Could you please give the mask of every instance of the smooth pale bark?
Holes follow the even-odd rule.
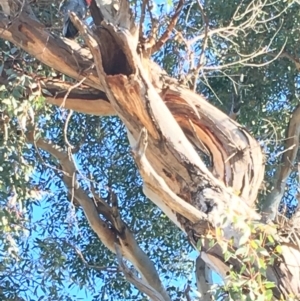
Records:
[[[200,254],[196,260],[195,270],[197,287],[198,291],[201,295],[200,300],[203,301],[209,301],[211,300],[211,296],[209,291],[210,287],[213,283],[210,270],[205,262],[201,257]]]
[[[81,206],[91,227],[105,246],[114,253],[121,253],[125,258],[131,262],[140,274],[145,287],[150,286],[156,293],[160,297],[156,299],[169,301],[170,299],[162,284],[154,265],[147,255],[139,246],[135,239],[133,234],[121,218],[118,211],[116,196],[111,196],[115,201],[112,207],[106,204],[104,200],[98,199],[97,203],[81,188],[76,178],[76,170],[74,160],[70,154],[57,146],[40,138],[36,140],[34,138],[35,133],[31,132],[27,134],[27,140],[36,147],[48,152],[57,159],[62,169],[63,176],[63,180],[69,193],[71,199]],[[101,214],[107,218],[106,222],[99,214]],[[140,284],[133,281],[133,284]]]
[[[267,197],[266,201],[263,205],[262,210],[265,216],[263,217],[267,220],[274,220],[278,211],[279,204],[283,197],[285,190],[288,178],[294,166],[298,151],[299,147],[300,123],[300,104],[295,109],[293,113],[289,122],[288,128],[286,132],[285,145],[280,164],[277,171],[275,175],[274,183],[274,187]]]
[[[238,272],[241,265],[237,260],[231,259],[225,262],[223,251],[219,244],[210,247],[207,236],[218,236],[216,228],[222,228],[224,236],[217,238],[227,240],[234,236],[234,248],[239,247],[239,240],[247,226],[246,222],[260,220],[260,215],[255,212],[254,205],[264,174],[264,157],[257,141],[242,127],[208,102],[201,96],[178,84],[176,80],[172,79],[151,60],[146,53],[138,52],[138,35],[129,10],[127,1],[121,1],[119,10],[114,7],[114,18],[109,19],[111,23],[105,22],[105,14],[101,10],[103,18],[102,27],[92,32],[88,29],[72,13],[71,16],[90,50],[83,50],[75,43],[66,42],[46,32],[43,26],[24,12],[9,25],[7,18],[0,14],[0,37],[10,41],[23,49],[47,65],[71,77],[89,87],[75,87],[74,93],[67,102],[66,88],[72,90],[68,84],[59,84],[61,91],[57,91],[60,100],[56,102],[57,97],[49,96],[48,101],[57,105],[79,110],[86,113],[91,113],[89,100],[85,102],[77,95],[84,95],[91,87],[100,93],[95,92],[93,102],[98,102],[93,113],[117,114],[126,125],[135,160],[145,183],[144,193],[173,220],[186,233],[194,244],[201,238],[201,257],[209,267],[215,270],[225,279],[231,265]],[[274,234],[277,243],[282,245],[284,252],[281,257],[281,261],[268,268],[267,278],[277,284],[274,293],[277,299],[281,294],[287,299],[289,294],[300,295],[300,254],[298,244],[280,235],[274,228],[261,225],[264,232]],[[122,254],[134,264],[149,285],[167,301],[168,297],[158,277],[153,281],[141,264],[142,253],[129,231],[124,244],[121,236],[110,241],[106,234],[96,208],[91,206],[76,186],[77,197],[93,229],[106,246],[116,253],[113,242],[117,241],[122,250]],[[212,168],[208,168],[201,159],[201,153],[211,156]],[[67,169],[65,159],[58,158],[69,178],[75,172]],[[106,8],[110,3],[105,3],[105,13],[112,12]],[[235,219],[239,219],[239,226],[234,223]],[[149,262],[149,271],[154,272]],[[119,224],[115,221],[114,225],[117,229]],[[46,144],[37,146],[46,148]],[[68,187],[70,179],[65,183]],[[223,223],[224,216],[228,220]]]

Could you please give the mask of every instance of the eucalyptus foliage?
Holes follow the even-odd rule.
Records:
[[[142,190],[142,182],[132,158],[124,126],[117,117],[101,117],[85,115],[48,105],[35,89],[23,92],[35,76],[55,77],[60,75],[9,43],[0,39],[1,55],[0,74],[4,67],[9,76],[8,82],[0,83],[0,110],[10,117],[8,124],[2,112],[0,123],[0,296],[0,300],[147,300],[144,296],[126,281],[119,269],[115,256],[106,249],[91,230],[84,216],[64,186],[59,165],[50,155],[26,143],[22,125],[22,106],[28,102],[34,109],[34,118],[42,136],[65,149],[70,145],[80,148],[74,156],[81,184],[87,192],[93,190],[104,199],[108,198],[107,187],[111,187],[118,196],[122,217],[134,232],[139,243],[153,261],[174,301],[183,298],[184,287],[189,283],[194,289],[192,250],[187,239],[168,219],[165,215],[144,197]],[[217,34],[208,38],[202,37],[193,47],[196,65],[202,54],[205,65],[196,81],[196,89],[216,106],[229,113],[234,97],[239,99],[241,111],[238,121],[259,139],[266,154],[265,192],[272,188],[272,178],[280,157],[276,155],[282,150],[283,140],[291,112],[299,102],[299,69],[293,61],[279,54],[285,52],[296,58],[300,57],[300,9],[296,1],[270,1],[255,26],[227,39]],[[193,65],[187,55],[186,46],[179,33],[187,39],[196,37],[206,24],[197,1],[187,1],[172,37],[153,58],[170,74],[192,87],[195,79]],[[241,15],[232,22],[236,26],[249,16],[242,15],[251,1],[234,1],[206,0],[202,2],[210,30],[228,26],[238,6]],[[53,34],[60,35],[61,19],[58,12],[59,1],[38,1],[32,4],[36,15]],[[169,11],[176,3],[154,3],[154,14],[158,19],[162,33],[170,17]],[[257,56],[245,63],[240,60],[262,47],[268,47],[267,54]],[[285,201],[291,213],[296,205],[293,195],[287,193]],[[295,171],[289,179],[290,192],[296,190],[297,184]],[[138,13],[141,2],[133,1],[132,6]],[[259,202],[264,200],[264,191],[262,190]],[[145,27],[150,26],[146,18]]]

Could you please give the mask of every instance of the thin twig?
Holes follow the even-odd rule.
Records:
[[[166,30],[162,35],[158,41],[156,43],[151,49],[151,54],[152,54],[158,51],[167,41],[169,39],[172,32],[177,23],[180,13],[183,7],[185,1],[183,0],[179,0],[179,2],[174,14],[172,17],[170,22]]]
[[[73,148],[73,147],[70,143],[67,136],[67,133],[69,122],[73,113],[73,110],[70,110],[66,119],[64,127],[64,138],[67,145],[70,149],[71,151]]]
[[[76,253],[79,257],[86,267],[99,271],[117,272],[119,271],[119,268],[117,267],[99,266],[97,265],[92,265],[87,262],[82,253],[77,247],[67,242],[66,242]]]
[[[269,47],[265,47],[259,51],[254,54],[251,58],[249,57],[242,59],[238,61],[222,65],[218,66],[213,66],[203,67],[203,70],[209,71],[214,70],[218,70],[234,66],[240,64],[241,64],[244,66],[262,67],[268,65],[274,61],[279,57],[287,42],[287,38],[283,46],[278,55],[273,58],[272,60],[262,63],[249,63],[248,61],[263,54],[265,54],[267,53],[266,49]]]
[[[204,38],[202,42],[202,49],[201,51],[199,60],[195,75],[193,87],[193,91],[196,91],[197,87],[197,84],[201,67],[203,66],[204,61],[205,51],[207,47],[208,42],[208,38],[209,22],[207,16],[206,16],[202,5],[200,1],[201,0],[197,0],[197,1],[201,14],[204,27]]]
[[[273,57],[281,57],[286,58],[293,62],[295,65],[297,70],[300,71],[300,59],[294,57],[285,51],[284,51],[279,54],[279,55],[271,52],[267,53],[269,55]]]
[[[145,19],[146,13],[146,7],[148,3],[148,0],[143,0],[141,7],[141,14],[139,26],[139,33],[140,41],[143,35],[143,24]]]
[[[65,96],[64,97],[63,101],[59,108],[61,108],[65,106],[66,101],[72,90],[79,87],[86,79],[86,77],[85,77],[77,83],[70,87],[69,87],[67,92]]]

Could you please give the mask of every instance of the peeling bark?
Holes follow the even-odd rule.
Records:
[[[44,80],[39,80],[41,88],[45,89],[46,91],[42,93],[45,98],[47,103],[75,111],[87,114],[103,116],[109,116],[116,115],[116,113],[113,109],[106,96],[103,92],[94,89],[87,86],[82,85],[78,88],[74,88],[74,84],[63,82],[60,80],[52,80],[46,79]]]
[[[97,89],[102,90],[96,72],[92,67],[93,63],[87,52],[75,42],[71,41],[66,42],[59,38],[54,36],[46,31],[43,25],[29,16],[25,11],[22,11],[17,18],[14,18],[12,22],[1,13],[0,14],[0,28],[1,30],[0,37],[13,43],[27,52],[43,63],[77,80],[83,80],[85,77],[84,83]]]
[[[277,244],[282,244],[284,251],[278,262],[268,268],[267,278],[277,284],[274,293],[278,300],[281,294],[286,298],[291,294],[300,295],[299,244],[290,241],[274,228],[270,229],[258,220],[262,217],[253,209],[264,174],[264,158],[258,142],[242,127],[222,112],[210,104],[201,96],[180,85],[148,58],[148,54],[138,51],[138,31],[133,22],[128,2],[124,0],[119,2],[119,7],[110,7],[115,3],[96,1],[100,9],[99,19],[104,18],[100,26],[93,31],[85,27],[75,15],[71,13],[71,18],[90,49],[82,49],[76,42],[65,41],[46,32],[42,25],[23,11],[10,25],[7,18],[0,14],[0,37],[17,45],[42,62],[82,83],[79,87],[72,87],[72,84],[45,80],[44,85],[51,95],[45,94],[47,102],[89,114],[104,115],[117,114],[126,126],[134,157],[144,181],[144,192],[153,202],[165,212],[172,221],[188,234],[191,242],[195,244],[201,239],[201,258],[211,269],[215,270],[225,279],[231,266],[237,271],[242,267],[239,261],[232,259],[226,261],[219,241],[213,247],[209,247],[207,235],[217,236],[216,228],[221,228],[224,236],[218,239],[227,241],[234,237],[233,250],[237,249],[247,222],[255,222],[263,229],[255,234],[273,233]],[[31,142],[54,155],[61,163],[64,173],[64,181],[70,192],[82,207],[92,228],[101,240],[112,252],[116,252],[115,242],[126,259],[130,260],[141,275],[146,284],[145,289],[154,289],[153,299],[170,300],[162,285],[153,264],[137,244],[131,232],[118,215],[113,215],[111,209],[103,204],[107,218],[112,228],[107,227],[106,221],[102,220],[95,205],[83,192],[74,178],[75,170],[69,156],[42,140],[35,141],[31,138]],[[291,124],[289,137],[298,137],[298,116]],[[207,167],[201,158],[201,153],[211,156],[212,168]],[[285,163],[294,158],[294,153],[288,152],[284,155]],[[289,167],[283,166],[281,180],[287,178]],[[234,223],[235,219],[239,219],[239,226]],[[291,139],[288,143],[297,143]],[[223,223],[224,216],[228,220]],[[120,265],[123,260],[119,257]]]

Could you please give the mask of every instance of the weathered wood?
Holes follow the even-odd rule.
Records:
[[[12,42],[34,56],[40,61],[86,85],[72,89],[72,84],[56,83],[48,83],[48,89],[53,95],[47,98],[50,103],[64,106],[90,114],[117,114],[127,127],[130,142],[134,149],[136,161],[145,182],[145,193],[158,206],[184,231],[196,240],[200,237],[203,241],[201,252],[202,259],[225,278],[231,266],[238,271],[241,265],[235,260],[225,261],[222,249],[218,243],[212,248],[208,246],[207,234],[216,235],[216,227],[222,228],[224,235],[221,239],[234,238],[233,249],[237,248],[247,222],[261,218],[253,208],[264,173],[264,158],[259,144],[244,128],[207,102],[203,97],[178,84],[154,63],[148,60],[146,55],[137,52],[138,41],[129,15],[125,18],[128,7],[115,16],[124,26],[102,22],[102,27],[93,33],[88,29],[74,16],[72,17],[90,49],[82,49],[75,43],[67,43],[45,31],[41,25],[24,12],[10,24],[4,15],[0,13],[0,37]],[[282,244],[284,253],[274,265],[268,268],[267,277],[278,286],[273,290],[277,299],[281,294],[287,299],[289,294],[300,295],[300,253],[298,244],[292,241],[288,241],[273,228],[277,244]],[[141,269],[137,248],[120,244],[128,259]],[[112,242],[99,226],[101,222],[97,223],[92,227],[113,251]],[[82,205],[88,218],[98,219],[90,204],[82,196]],[[213,169],[209,169],[202,161],[199,152],[205,153],[211,157]],[[147,142],[144,146],[141,137],[146,133]],[[92,113],[90,101],[97,102]],[[241,222],[237,227],[233,221],[238,217]],[[227,217],[227,223],[222,223],[222,217]],[[270,233],[267,226],[261,230]],[[82,99],[91,99],[83,104]],[[132,238],[128,232],[127,240]]]

